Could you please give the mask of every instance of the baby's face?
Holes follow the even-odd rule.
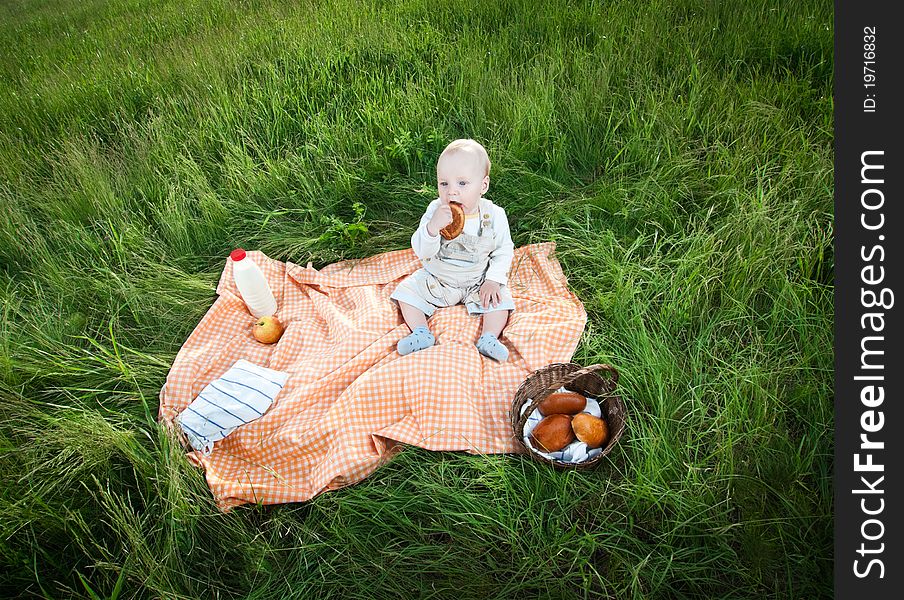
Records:
[[[489,184],[489,177],[485,175],[481,163],[476,157],[464,152],[458,152],[441,158],[437,165],[438,190],[440,198],[445,201],[461,203],[466,214],[474,213],[477,209],[479,198],[487,191]]]

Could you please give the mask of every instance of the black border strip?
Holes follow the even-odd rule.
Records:
[[[904,108],[898,80],[904,75],[904,55],[900,52],[904,23],[892,17],[892,2],[835,2],[835,460],[834,471],[835,549],[835,588],[836,598],[879,599],[904,597],[904,567],[900,513],[903,509],[901,471],[902,398],[901,317],[904,290],[901,285],[904,262],[900,261],[904,167],[899,114]]]

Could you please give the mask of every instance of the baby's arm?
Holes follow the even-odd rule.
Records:
[[[493,221],[495,249],[489,254],[489,265],[485,276],[485,280],[491,280],[506,285],[513,258],[514,247],[507,218],[503,208],[496,206],[497,213]]]
[[[439,252],[440,246],[440,235],[431,236],[427,228],[427,226],[440,203],[439,199],[435,199],[427,208],[421,220],[418,228],[412,236],[411,241],[412,248],[419,259],[431,258]]]

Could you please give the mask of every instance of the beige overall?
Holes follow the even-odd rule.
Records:
[[[514,310],[514,303],[507,286],[500,284],[500,302],[495,306],[491,305],[484,309],[480,302],[479,289],[484,281],[484,276],[489,265],[489,256],[495,248],[492,218],[492,203],[482,198],[479,202],[480,221],[477,235],[463,233],[452,240],[440,239],[440,248],[438,254],[423,260],[424,268],[418,270],[402,281],[391,295],[391,299],[409,304],[423,311],[429,318],[437,307],[448,307],[464,302],[469,314],[478,314],[502,310]],[[466,261],[468,266],[447,262],[445,259]]]

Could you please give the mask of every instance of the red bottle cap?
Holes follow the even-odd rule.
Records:
[[[235,262],[243,260],[246,256],[246,250],[239,248],[232,251],[230,255],[231,260]]]

